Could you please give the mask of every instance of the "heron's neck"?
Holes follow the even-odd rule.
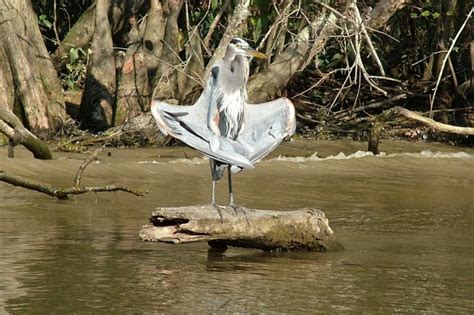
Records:
[[[231,78],[232,83],[232,89],[239,90],[242,88],[244,88],[247,82],[249,74],[249,66],[247,58],[241,55],[237,55],[233,54],[229,57],[226,53],[224,64],[228,65],[228,72]]]

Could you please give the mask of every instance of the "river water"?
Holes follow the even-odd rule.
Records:
[[[153,209],[159,206],[178,206],[207,203],[210,197],[209,162],[188,148],[147,149],[110,149],[101,154],[98,161],[88,167],[83,176],[83,184],[94,185],[112,183],[150,190],[144,198],[120,192],[82,195],[63,201],[0,182],[0,313],[24,314],[29,313],[61,314],[76,313],[306,313],[430,313],[474,314],[474,150],[434,144],[384,141],[381,146],[383,156],[372,156],[365,151],[366,144],[346,141],[291,141],[284,144],[254,169],[234,176],[235,200],[244,206],[267,209],[295,209],[305,207],[317,207],[324,211],[344,250],[323,253],[303,252],[268,253],[256,250],[231,248],[223,254],[209,251],[206,243],[179,245],[145,243],[138,239],[139,228],[146,223]],[[17,148],[15,160],[5,158],[7,149],[0,147],[0,170],[60,186],[72,186],[76,170],[87,155],[57,153],[54,161],[35,161],[27,151]],[[225,179],[217,184],[219,203],[227,202]]]

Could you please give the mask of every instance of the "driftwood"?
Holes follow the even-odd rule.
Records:
[[[438,122],[430,118],[425,117],[417,113],[401,107],[399,106],[394,107],[385,111],[374,119],[372,123],[372,128],[370,134],[368,150],[375,154],[379,154],[378,146],[380,137],[383,130],[383,124],[393,116],[398,115],[419,122],[440,132],[470,136],[474,136],[474,127],[467,127],[455,126]]]
[[[68,199],[70,195],[75,195],[82,194],[90,192],[107,192],[122,191],[134,194],[137,196],[142,196],[146,194],[146,192],[139,191],[128,188],[124,186],[112,185],[107,185],[87,187],[83,186],[76,186],[64,188],[59,188],[48,184],[35,181],[18,176],[8,174],[0,170],[0,181],[8,183],[12,185],[21,187],[40,192],[55,197],[59,199]]]
[[[75,185],[71,187],[63,188],[56,187],[49,184],[24,178],[24,177],[8,174],[0,169],[0,181],[8,183],[12,185],[25,188],[46,194],[63,200],[65,199],[69,199],[69,195],[77,195],[92,192],[109,192],[122,191],[131,193],[137,196],[144,196],[148,191],[143,191],[131,189],[125,186],[119,185],[86,186],[82,186],[81,183],[82,175],[89,164],[96,159],[98,154],[102,151],[103,147],[100,147],[93,152],[88,158],[84,160],[77,172],[74,182]]]
[[[152,214],[149,224],[142,227],[139,235],[142,240],[171,243],[176,244],[194,242],[207,241],[212,248],[224,248],[231,246],[261,249],[265,250],[294,249],[303,249],[321,251],[336,249],[340,247],[334,239],[334,235],[323,212],[317,209],[303,209],[292,211],[258,210],[240,207],[204,205],[175,208],[157,208]]]

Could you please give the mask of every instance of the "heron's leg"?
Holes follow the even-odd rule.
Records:
[[[214,180],[212,180],[212,188],[211,203],[212,205],[216,205],[215,199],[215,195],[216,181]]]
[[[228,171],[228,178],[229,196],[229,206],[234,206],[233,192],[232,187],[232,173],[230,167],[230,166],[227,167]]]

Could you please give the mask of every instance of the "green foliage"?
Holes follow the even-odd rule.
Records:
[[[82,88],[85,81],[86,73],[86,66],[89,55],[81,48],[71,47],[67,55],[63,56],[63,59],[69,59],[69,61],[66,65],[66,72],[61,73],[60,80],[66,90],[76,91]]]
[[[52,22],[50,20],[50,16],[49,18],[46,14],[42,14],[38,16],[38,22],[40,26],[43,26],[47,28],[47,29],[51,29],[52,27]]]

